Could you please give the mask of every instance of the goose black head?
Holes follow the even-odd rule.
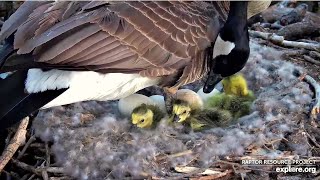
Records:
[[[209,93],[214,89],[215,85],[221,81],[225,77],[230,76],[238,72],[243,68],[247,61],[250,53],[249,42],[249,37],[247,23],[247,6],[248,2],[244,2],[232,1],[230,4],[230,9],[227,21],[221,29],[215,42],[213,48],[213,52],[212,57],[209,63],[210,70],[208,76],[202,92]]]

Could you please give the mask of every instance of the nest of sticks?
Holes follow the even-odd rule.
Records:
[[[1,158],[2,177],[10,177],[14,179],[121,179],[129,178],[172,179],[214,179],[234,177],[284,179],[291,177],[314,179],[319,173],[279,173],[275,171],[276,166],[250,166],[241,164],[241,160],[256,159],[310,159],[319,161],[320,146],[318,142],[320,138],[318,118],[316,113],[319,103],[317,93],[319,89],[318,83],[301,68],[282,60],[282,53],[272,48],[262,46],[252,40],[251,45],[251,57],[243,72],[249,83],[249,87],[255,92],[257,99],[252,106],[252,113],[247,116],[240,118],[237,124],[224,129],[218,127],[206,131],[186,133],[177,127],[168,127],[165,123],[161,123],[155,130],[142,130],[132,127],[128,119],[121,118],[116,110],[117,102],[84,102],[71,105],[43,110],[35,117],[31,126],[28,118],[24,119],[16,129],[9,130],[6,147]]]

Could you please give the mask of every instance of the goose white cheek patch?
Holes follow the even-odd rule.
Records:
[[[213,51],[213,58],[214,58],[220,55],[228,55],[232,50],[235,46],[235,44],[229,41],[224,41],[220,36],[220,34],[219,34],[216,40]]]

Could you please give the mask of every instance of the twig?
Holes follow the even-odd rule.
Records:
[[[309,56],[305,55],[303,55],[303,58],[307,61],[309,62],[320,66],[320,61],[318,61]]]
[[[309,54],[311,57],[318,59],[319,62],[320,60],[320,53],[319,53],[315,51],[310,51]]]
[[[307,82],[314,87],[315,93],[315,103],[311,111],[311,114],[315,116],[320,113],[320,87],[319,83],[316,83],[318,82],[314,80],[311,76],[308,75],[307,74],[305,78],[304,78],[306,82]]]
[[[27,174],[26,174],[23,176],[22,177],[20,180],[28,180],[30,175],[28,172]]]
[[[320,51],[320,44],[309,43],[292,41],[284,40],[284,37],[282,36],[277,35],[273,33],[269,33],[256,31],[249,30],[249,34],[254,37],[256,37],[271,41],[273,43],[288,47],[303,48],[311,50]]]
[[[180,172],[178,173],[193,174],[197,173],[195,174],[206,175],[213,175],[223,173],[221,170],[222,169],[214,169],[210,168],[206,169],[202,169],[197,167],[189,166],[177,166],[173,168],[176,170],[174,171]]]
[[[282,51],[284,55],[289,56],[296,56],[303,55],[309,53],[310,51],[306,50],[306,49],[292,50],[294,49],[289,49],[285,51]],[[316,52],[315,51],[311,51],[311,52]]]
[[[50,151],[48,143],[46,141],[45,145],[46,153],[46,167],[49,167],[50,165]]]
[[[45,168],[47,172],[57,174],[62,174],[66,171],[61,167],[47,167],[49,168]]]
[[[222,173],[212,175],[199,177],[195,178],[190,178],[190,180],[209,180],[222,179],[220,178],[224,177],[228,175],[231,175],[232,173],[232,171],[231,170],[227,170],[224,172],[220,172]]]
[[[190,170],[184,171],[183,169],[179,169],[178,167],[178,170],[176,166],[175,169],[175,170],[180,173],[184,173],[183,175],[171,178],[174,180],[182,179],[187,178],[198,175],[205,175],[200,173],[204,173],[202,172],[206,171],[200,168],[196,168],[194,167],[193,169],[189,169],[191,168],[189,167],[190,168],[186,167],[187,168]],[[183,171],[185,172],[182,172]]]
[[[72,178],[63,176],[64,177],[50,177],[50,180],[72,180]]]
[[[48,172],[44,169],[41,171],[41,173],[43,180],[48,180],[49,179]],[[41,168],[44,168],[45,167],[45,161],[41,164]]]
[[[191,154],[194,152],[191,150],[188,150],[174,154],[162,157],[160,157],[156,160],[163,160],[167,158],[174,158],[187,155]]]
[[[32,174],[29,178],[28,180],[31,180],[37,175],[33,174]]]
[[[23,169],[33,173],[39,176],[42,176],[42,171],[47,171],[49,173],[59,174],[63,174],[65,172],[63,168],[59,167],[38,167],[36,168],[32,166],[17,160],[13,159],[12,158],[12,162],[15,164],[19,167]]]
[[[306,131],[305,133],[310,140],[319,148],[320,148],[320,146],[317,142],[315,138],[308,133]]]
[[[14,159],[10,160],[16,165],[21,168],[25,170],[33,173],[39,176],[41,176],[41,172],[37,171],[36,168],[32,167],[32,166],[27,164]]]
[[[2,155],[0,158],[0,173],[6,165],[13,156],[21,144],[25,142],[26,136],[27,131],[26,130],[27,127],[29,122],[29,117],[26,117],[21,121],[15,134],[9,145],[7,146]]]
[[[19,159],[23,156],[25,152],[32,142],[36,139],[35,136],[36,135],[32,135],[27,142],[21,151],[22,152],[19,152],[17,159]]]

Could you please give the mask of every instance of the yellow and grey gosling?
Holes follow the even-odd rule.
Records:
[[[233,118],[237,119],[241,117],[250,113],[250,108],[252,103],[255,99],[254,95],[252,91],[248,89],[246,80],[243,76],[243,75],[239,73],[234,75],[233,75],[222,80],[223,87],[224,91],[223,93],[217,94],[209,98],[206,103],[205,106],[209,108],[213,107],[218,108],[229,111],[232,114]]]
[[[193,91],[189,89],[179,89],[176,93],[173,101],[172,108],[172,114],[171,119],[168,120],[171,121],[174,115],[179,115],[179,121],[180,119],[183,121],[189,116],[191,111],[198,111],[203,109],[204,105],[203,101],[199,95]],[[176,113],[179,111],[179,114]]]
[[[218,108],[192,109],[190,105],[185,101],[179,100],[175,100],[174,103],[173,108],[173,112],[177,119],[178,119],[177,123],[182,123],[186,125],[195,131],[198,131],[211,128],[218,127],[225,127],[231,124],[233,119],[231,113],[225,110],[219,109]]]
[[[227,77],[222,80],[223,89],[224,93],[228,94],[229,95],[234,95],[244,97],[250,95],[250,91],[248,89],[247,82],[243,75],[240,73],[238,73],[231,76]]]
[[[147,128],[151,129],[155,128],[162,118],[165,117],[165,114],[158,106],[154,105],[141,104],[141,105],[135,108],[132,112],[131,119],[132,117],[132,123],[138,127],[141,128]]]
[[[144,95],[138,94],[133,94],[129,96],[121,99],[120,99],[118,103],[118,108],[120,113],[124,116],[130,118],[132,123],[138,127],[141,128],[150,128],[157,124],[157,122],[161,120],[165,115],[166,117],[166,111],[164,103],[164,97],[162,96],[156,95],[148,97]]]

